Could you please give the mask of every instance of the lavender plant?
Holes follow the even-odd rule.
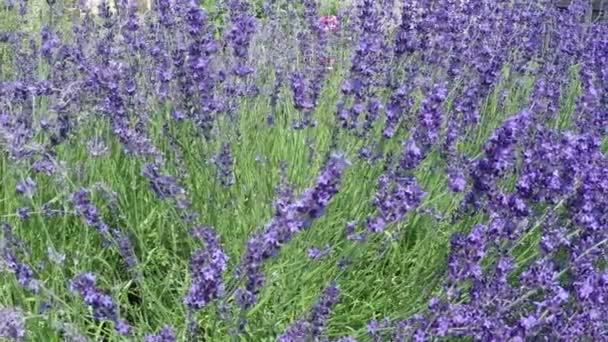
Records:
[[[94,8],[79,2],[76,14],[60,4],[6,0],[0,8],[0,337],[14,340],[195,341],[251,340],[308,341],[382,341],[473,340],[477,341],[604,340],[607,335],[608,175],[608,25],[594,16],[588,0],[575,0],[565,9],[549,1],[461,1],[209,0],[158,0],[141,9],[136,1],[103,1]]]

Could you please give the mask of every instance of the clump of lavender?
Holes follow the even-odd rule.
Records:
[[[448,186],[451,191],[456,193],[460,193],[465,190],[468,183],[466,178],[463,172],[457,169],[452,168],[454,169],[448,170]]]
[[[239,105],[238,101],[242,97],[249,95],[257,94],[258,90],[256,85],[247,82],[247,76],[254,73],[255,69],[250,65],[249,58],[249,54],[250,46],[258,25],[257,19],[251,13],[250,6],[246,1],[238,0],[228,0],[229,20],[229,24],[226,28],[224,34],[224,39],[232,54],[231,58],[227,58],[226,66],[229,70],[229,75],[223,70],[219,71],[219,78],[224,86],[224,92],[220,107],[228,114],[229,118],[233,120],[237,117]]]
[[[304,18],[306,22],[305,28],[298,33],[297,37],[303,64],[302,68],[293,72],[290,78],[294,104],[301,114],[301,118],[293,123],[294,129],[302,129],[308,127],[314,127],[317,123],[313,117],[313,111],[317,106],[319,98],[329,71],[328,65],[332,58],[329,53],[328,40],[328,34],[331,31],[325,30],[326,26],[320,20],[318,12],[319,10],[317,2],[312,0],[306,0],[302,2],[304,6]]]
[[[9,339],[15,341],[20,341],[25,340],[26,336],[25,322],[25,318],[22,311],[17,309],[11,308],[0,308],[0,338],[4,338]]]
[[[441,296],[430,300],[427,312],[396,323],[392,330],[402,339],[427,339],[433,337],[454,337],[481,340],[528,340],[541,336],[553,339],[565,338],[569,340],[600,339],[606,333],[601,317],[608,309],[604,302],[604,289],[608,284],[605,270],[602,266],[608,240],[604,231],[600,228],[608,224],[608,202],[599,194],[607,189],[608,162],[599,149],[600,144],[592,134],[575,136],[540,128],[534,139],[524,139],[523,167],[512,193],[495,186],[486,208],[490,219],[488,224],[476,224],[469,233],[457,233],[452,236],[447,273]],[[498,136],[515,141],[514,131],[501,129],[489,142],[496,142]],[[535,252],[524,261],[515,251],[525,246]],[[537,231],[541,239],[526,242],[525,237]],[[497,167],[494,176],[503,174],[504,167]],[[485,151],[496,151],[488,146]]]
[[[249,48],[252,37],[256,30],[257,22],[255,18],[249,12],[249,6],[246,1],[236,0],[229,0],[229,5],[231,26],[226,35],[226,39],[232,50],[235,61],[232,71],[235,75],[240,77],[248,75],[254,71],[251,67],[247,66],[247,60],[249,56]]]
[[[386,318],[381,321],[375,320],[375,319],[370,321],[367,326],[367,332],[368,334],[371,338],[373,342],[378,342],[382,341],[380,332],[385,329],[391,326],[392,321],[388,318]]]
[[[57,170],[58,164],[56,159],[52,156],[48,154],[44,154],[44,155],[40,157],[35,161],[34,161],[32,165],[32,169],[37,172],[50,176],[54,174]]]
[[[484,156],[474,162],[469,175],[472,181],[472,186],[466,197],[466,204],[480,207],[484,201],[491,203],[497,201],[496,199],[500,194],[497,184],[498,180],[505,176],[514,166],[516,161],[515,156],[515,150],[518,145],[524,143],[527,138],[527,131],[531,124],[532,114],[525,110],[506,121],[503,126],[497,129],[484,145]]]
[[[366,132],[370,130],[375,122],[379,117],[382,106],[376,89],[380,84],[385,69],[387,50],[381,23],[384,19],[378,5],[374,1],[364,0],[357,4],[359,31],[359,39],[352,58],[349,77],[343,83],[341,89],[343,96],[337,107],[337,118],[344,128],[352,130],[362,130]],[[352,105],[348,106],[346,103],[348,98],[352,99]]]
[[[52,54],[55,49],[62,43],[58,35],[48,26],[44,26],[41,30],[40,34],[41,40],[41,55],[45,58],[47,62],[51,62],[52,58],[53,58]]]
[[[319,339],[323,333],[328,319],[332,309],[335,306],[339,299],[340,291],[336,283],[332,282],[324,291],[318,301],[313,307],[306,317],[293,323],[277,340],[281,342],[304,341],[315,340]]]
[[[605,109],[605,105],[608,100],[608,96],[606,90],[606,74],[605,70],[608,65],[606,61],[605,54],[607,47],[605,40],[595,38],[607,33],[606,28],[602,24],[591,28],[592,32],[588,36],[582,58],[583,62],[581,66],[580,77],[583,88],[583,94],[578,100],[576,114],[574,121],[581,132],[592,132],[595,134],[603,136],[607,133],[608,119],[608,113]]]
[[[191,108],[193,119],[201,131],[204,136],[208,136],[210,130],[214,121],[213,115],[220,107],[217,99],[215,93],[219,78],[218,72],[214,64],[214,58],[219,50],[219,45],[215,39],[209,21],[208,14],[194,1],[188,1],[185,9],[186,13],[185,18],[190,38],[190,43],[187,48],[186,61],[190,74],[186,77],[190,77],[188,88],[192,87],[192,90],[186,89],[193,94],[194,99],[187,99]]]
[[[225,289],[224,290],[223,274],[227,267],[228,257],[223,250],[216,232],[212,228],[204,227],[198,227],[192,233],[197,237],[205,244],[205,248],[196,252],[192,257],[190,263],[190,270],[192,277],[192,284],[187,294],[184,298],[184,304],[191,310],[200,310],[215,300],[223,297]]]
[[[314,219],[321,217],[332,198],[338,193],[339,185],[345,169],[350,163],[341,155],[336,154],[331,157],[319,177],[315,186],[304,191],[296,201],[290,191],[283,191],[281,196],[275,204],[276,214],[266,227],[264,232],[253,236],[248,242],[246,252],[238,269],[237,276],[245,278],[244,288],[239,288],[236,293],[239,306],[245,309],[250,308],[257,300],[256,296],[264,284],[264,273],[262,268],[266,260],[277,255],[282,246],[290,241],[294,235],[310,226]]]
[[[132,328],[128,323],[119,317],[119,310],[112,297],[105,293],[96,286],[96,276],[91,273],[84,273],[77,276],[71,281],[70,286],[71,291],[82,296],[85,302],[93,311],[93,318],[97,321],[110,320],[114,322],[116,331],[120,333],[123,336],[129,336],[131,332]]]

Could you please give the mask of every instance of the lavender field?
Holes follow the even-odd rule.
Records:
[[[0,341],[278,341],[283,342],[426,341],[608,341],[608,22],[597,19],[588,0],[575,0],[565,9],[548,0],[354,0],[350,1],[288,0],[154,0],[149,8],[123,0],[91,7],[91,1],[2,0],[0,7]]]

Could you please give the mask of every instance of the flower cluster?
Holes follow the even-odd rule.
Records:
[[[193,234],[201,240],[205,245],[205,249],[196,252],[190,262],[190,271],[193,278],[192,285],[184,299],[184,304],[191,310],[199,310],[206,306],[216,299],[221,298],[224,294],[223,274],[227,267],[228,258],[222,249],[216,232],[212,228],[200,227],[194,230]]]
[[[369,231],[373,233],[382,232],[390,224],[401,220],[408,213],[414,210],[421,202],[425,195],[423,190],[412,177],[398,175],[393,173],[382,174],[378,181],[378,189],[373,203],[379,213],[375,216],[368,218],[366,225]]]
[[[119,318],[119,310],[112,297],[105,293],[96,286],[97,279],[95,275],[91,273],[84,273],[77,276],[71,281],[70,286],[71,291],[81,296],[85,302],[93,311],[93,315],[94,319],[99,321],[106,320],[112,320],[115,324],[115,328],[121,335],[126,336],[130,335],[132,328],[127,322]]]
[[[361,31],[358,42],[352,58],[349,78],[344,81],[341,88],[344,98],[337,105],[337,118],[343,127],[351,129],[363,129],[368,132],[380,115],[382,105],[375,88],[381,83],[386,66],[386,50],[385,33],[382,29],[381,21],[385,20],[377,2],[366,0],[358,4],[357,13]],[[352,105],[347,106],[345,101],[352,97]]]

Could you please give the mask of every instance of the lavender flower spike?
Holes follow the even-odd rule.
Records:
[[[126,336],[130,335],[132,328],[127,322],[119,318],[119,312],[118,307],[113,300],[112,297],[106,294],[96,287],[96,276],[91,273],[84,273],[74,278],[70,285],[70,290],[82,296],[85,302],[93,311],[93,317],[96,321],[111,320],[115,323],[115,328],[122,336]]]
[[[15,275],[16,279],[22,287],[35,293],[39,292],[41,284],[39,280],[36,277],[31,267],[26,263],[21,260],[17,254],[18,251],[24,248],[23,242],[12,236],[11,226],[7,224],[2,224],[3,235],[0,235],[0,271],[7,270]]]
[[[277,255],[282,245],[288,243],[297,233],[310,227],[313,221],[323,215],[326,208],[331,200],[337,193],[344,171],[349,163],[342,154],[334,154],[329,159],[324,169],[317,179],[316,185],[306,190],[295,202],[288,190],[282,193],[287,195],[275,202],[276,211],[275,216],[267,225],[264,233],[255,235],[249,240],[243,260],[237,271],[239,275],[245,277],[245,286],[236,292],[238,305],[245,309],[249,308],[257,301],[256,296],[264,284],[264,275],[262,268],[265,261]]]
[[[323,334],[327,320],[332,308],[338,301],[340,295],[340,291],[335,282],[332,282],[325,290],[318,302],[315,304],[306,318],[297,321],[284,332],[278,339],[279,342],[301,342],[317,340]]]
[[[220,181],[223,187],[227,188],[231,186],[235,183],[235,178],[233,169],[234,167],[234,159],[231,152],[231,145],[227,142],[222,142],[219,153],[213,158],[213,162],[217,165],[217,177]]]
[[[212,228],[200,227],[195,230],[193,234],[206,244],[206,248],[195,253],[190,262],[190,268],[193,278],[192,284],[188,293],[184,298],[184,304],[191,310],[200,310],[214,300],[223,296],[224,292],[223,274],[227,267],[228,257],[221,248],[220,242],[217,234]]]

